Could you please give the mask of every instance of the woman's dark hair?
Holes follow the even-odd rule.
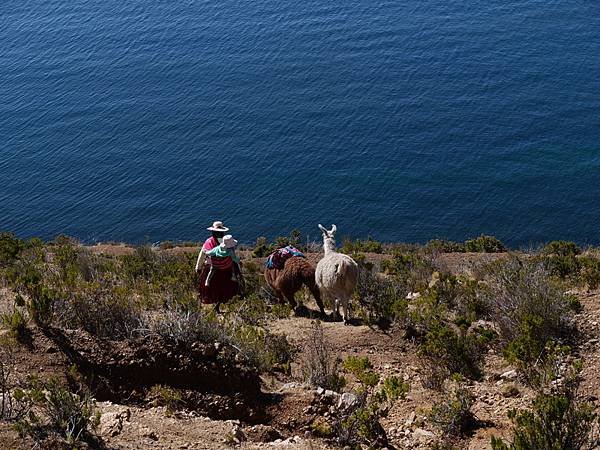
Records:
[[[224,237],[225,233],[226,232],[218,231],[212,231],[212,236],[216,239]]]

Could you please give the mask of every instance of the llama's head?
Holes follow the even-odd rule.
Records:
[[[337,229],[336,225],[332,225],[331,230],[328,230],[320,224],[318,226],[322,233],[324,245],[324,251],[326,252],[335,250],[335,234]]]

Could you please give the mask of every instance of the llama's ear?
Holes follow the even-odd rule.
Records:
[[[332,228],[330,233],[333,238],[333,234],[334,236],[337,230],[337,228],[335,224],[332,224]]]
[[[325,234],[327,234],[327,230],[320,224],[318,224],[319,229]]]

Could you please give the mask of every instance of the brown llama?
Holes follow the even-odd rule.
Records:
[[[295,313],[299,313],[303,305],[297,303],[294,294],[304,285],[308,288],[314,297],[322,315],[324,316],[325,312],[319,289],[316,284],[315,277],[315,269],[305,257],[293,256],[286,260],[282,269],[272,268],[265,268],[264,277],[267,283],[274,291],[280,301],[287,300],[293,308]]]

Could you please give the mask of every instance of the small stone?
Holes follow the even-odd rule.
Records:
[[[238,442],[242,442],[246,440],[246,438],[245,434],[242,429],[239,425],[236,425],[232,428],[231,433],[232,437]]]
[[[512,397],[517,397],[520,395],[520,391],[517,387],[517,386],[512,383],[511,383],[504,385],[501,392],[503,397],[507,398]]]
[[[415,437],[416,438],[420,441],[425,442],[429,441],[435,438],[435,434],[431,432],[421,428],[416,428],[413,433]]]
[[[413,410],[413,412],[411,412],[409,416],[405,422],[405,426],[411,427],[410,426],[414,423],[416,416],[416,414]]]
[[[359,400],[358,396],[354,394],[350,393],[345,393],[340,396],[340,397],[338,401],[337,408],[340,409],[345,410],[349,409],[358,404]]]
[[[510,370],[501,374],[500,377],[504,379],[513,379],[517,377],[517,373],[516,370]]]
[[[318,387],[316,390],[317,395],[321,395],[320,396],[324,394],[325,393],[325,389],[321,387]]]

